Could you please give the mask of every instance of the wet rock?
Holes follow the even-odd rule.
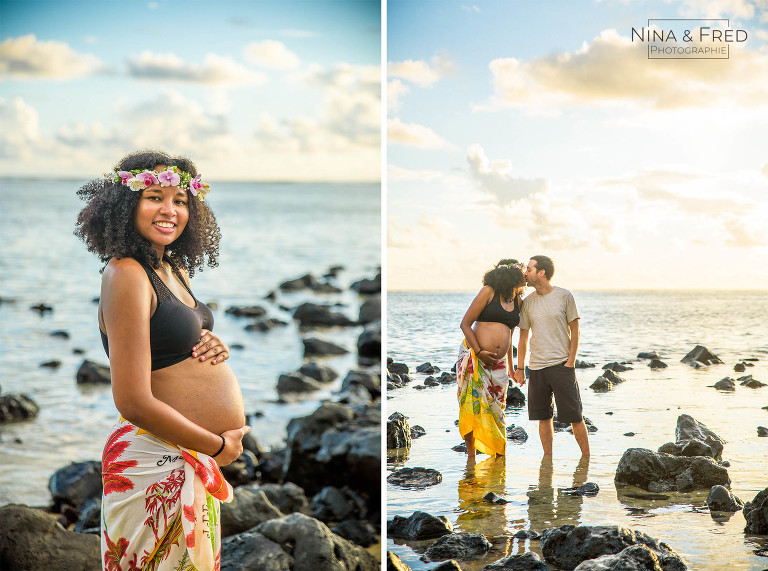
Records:
[[[467,444],[463,442],[461,443],[456,445],[451,448],[453,451],[465,453],[467,452],[466,445]]]
[[[522,539],[540,539],[540,535],[533,530],[518,530],[514,535],[515,538]]]
[[[35,417],[39,412],[39,406],[30,397],[25,394],[12,394],[8,395],[0,396],[0,423],[12,422],[24,420]]]
[[[613,384],[620,384],[626,382],[624,378],[618,375],[613,369],[607,369],[603,372],[602,376],[609,380]]]
[[[397,411],[388,417],[387,426],[387,449],[403,448],[411,446],[411,430],[406,417]]]
[[[268,313],[263,307],[257,306],[230,306],[225,311],[225,313],[236,317],[257,318],[263,317]]]
[[[730,481],[726,468],[709,458],[700,456],[688,457],[678,457],[663,453],[657,454],[648,449],[632,448],[625,451],[617,467],[615,478],[615,482],[631,484],[650,492],[688,491],[695,489],[709,489],[715,485],[730,486]]]
[[[630,431],[631,432],[623,433],[623,435],[628,437],[632,437],[636,435],[635,433]]]
[[[758,426],[757,429],[757,436],[760,437],[768,437],[768,428],[762,426]]]
[[[318,390],[323,387],[317,381],[298,372],[286,373],[280,375],[276,387],[278,394],[289,393],[301,393],[312,392]]]
[[[436,538],[453,532],[452,526],[449,520],[444,516],[434,516],[428,513],[420,511],[415,511],[412,515],[406,518],[401,516],[396,516],[387,522],[387,537],[417,540],[422,540]]]
[[[335,380],[339,375],[333,368],[320,365],[314,362],[313,362],[302,365],[299,369],[300,373],[321,383],[329,383]]]
[[[93,498],[86,501],[80,509],[80,514],[72,530],[79,533],[91,533],[96,535],[100,535],[101,511],[101,498]]]
[[[577,359],[575,362],[575,368],[591,368],[595,367],[595,364],[580,360]]]
[[[349,287],[361,294],[373,294],[381,292],[381,273],[379,273],[372,279],[363,279],[355,282]]]
[[[44,362],[39,365],[42,368],[48,368],[55,369],[61,366],[62,362],[58,360],[51,360],[53,361],[48,361]]]
[[[482,498],[490,503],[500,505],[504,504],[509,503],[509,501],[499,496],[493,492],[489,492]]]
[[[342,382],[341,390],[345,391],[350,389],[354,386],[360,386],[365,388],[373,398],[380,396],[381,392],[381,376],[379,372],[373,372],[361,370],[349,371]]]
[[[271,450],[263,454],[258,465],[258,470],[261,481],[268,482],[280,482],[283,478],[283,467],[285,458],[287,455],[287,448]]]
[[[393,390],[397,388],[402,388],[403,382],[399,375],[388,372],[387,375],[387,390]]]
[[[733,512],[741,510],[743,507],[743,502],[729,490],[723,486],[718,485],[712,487],[706,500],[707,505],[711,511],[724,511]]]
[[[314,290],[318,289],[321,285],[317,278],[309,274],[305,274],[304,276],[286,281],[279,285],[279,289],[284,292],[291,292],[300,291],[306,289],[310,289]]]
[[[429,377],[426,377],[423,384],[428,387],[435,386],[439,386],[440,382],[432,376],[427,376]]]
[[[380,571],[380,565],[376,558],[365,550],[332,533],[328,527],[315,519],[305,515],[296,513],[277,519],[267,521],[255,527],[253,531],[262,535],[271,541],[279,545],[286,551],[290,550],[294,561],[292,569],[311,569],[317,571],[336,571],[340,569],[354,569],[358,571]]]
[[[324,488],[312,498],[310,505],[310,510],[313,517],[324,522],[339,522],[349,518],[354,515],[354,506],[349,500],[346,494],[339,488],[329,486]]]
[[[644,546],[659,560],[661,569],[673,571],[686,569],[685,565],[677,554],[666,545],[642,532],[616,526],[581,526],[565,525],[558,528],[547,529],[542,532],[541,546],[545,561],[564,569],[575,569],[580,563],[606,555],[616,555],[633,546]],[[618,567],[622,569],[634,569],[631,567]],[[594,570],[602,567],[587,567]],[[615,566],[606,569],[617,569]]]
[[[329,306],[305,302],[298,306],[293,314],[294,318],[303,327],[322,326],[329,327],[334,326],[344,326],[357,325],[357,322],[351,320],[346,316],[339,313],[331,312]]]
[[[412,440],[413,439],[418,438],[425,435],[426,434],[426,430],[422,427],[419,425],[413,425],[410,432]]]
[[[752,378],[752,375],[749,375],[749,378],[742,381],[740,383],[741,386],[745,386],[749,388],[754,388],[752,389],[761,388],[767,385],[756,379]]]
[[[678,417],[675,435],[678,442],[684,440],[698,440],[710,446],[714,452],[714,459],[720,459],[725,441],[702,423],[687,414],[683,414]]]
[[[416,367],[416,372],[429,375],[433,375],[441,371],[440,369],[428,362],[426,362],[421,364]]]
[[[100,498],[102,491],[102,485],[101,462],[97,461],[75,462],[58,470],[50,477],[48,486],[54,503],[54,510],[58,511],[61,505],[68,504],[78,508],[84,504],[88,499]]]
[[[257,487],[240,486],[235,488],[232,503],[222,503],[220,512],[222,537],[226,537],[246,531],[263,522],[285,516],[277,507],[272,504],[262,490]]]
[[[111,384],[111,376],[109,367],[105,365],[102,365],[90,360],[84,360],[76,374],[76,379],[77,383],[94,384]]]
[[[642,352],[638,353],[637,358],[640,359],[660,359],[660,355],[655,351],[652,351],[648,352]]]
[[[387,482],[393,485],[405,488],[415,488],[419,489],[438,484],[442,481],[442,475],[436,469],[418,467],[412,468],[403,468],[393,471],[387,478]]]
[[[596,392],[607,392],[613,389],[613,383],[603,376],[600,376],[588,387],[592,389]]]
[[[615,372],[622,372],[633,369],[632,368],[623,364],[616,362],[612,362],[603,366],[603,370],[611,370]]]
[[[247,331],[253,331],[264,332],[280,327],[288,326],[287,322],[272,318],[267,318],[269,319],[260,320],[254,323],[248,325],[243,328]]]
[[[550,567],[534,552],[527,552],[519,555],[510,555],[483,567],[482,571],[549,571]]]
[[[30,309],[37,312],[41,315],[42,315],[47,312],[51,312],[53,311],[53,307],[45,304],[44,303],[40,303],[40,304],[34,306],[30,306]]]
[[[392,373],[400,375],[409,373],[409,368],[405,363],[393,362],[387,364],[387,370]]]
[[[697,440],[684,440],[674,443],[667,443],[661,446],[657,451],[658,453],[669,454],[675,456],[684,456],[688,457],[699,456],[704,456],[714,458],[715,453],[709,445]]]
[[[768,488],[765,488],[756,495],[751,502],[747,502],[744,506],[743,513],[747,523],[744,532],[748,534],[759,535],[768,535]]]
[[[743,363],[739,363],[735,365],[733,370],[736,372],[744,372],[745,370],[745,366]]]
[[[55,330],[50,333],[51,338],[52,337],[61,339],[66,340],[70,338],[70,334],[67,331],[63,330]]]
[[[595,559],[585,561],[578,565],[574,571],[681,571],[688,569],[682,559],[676,555],[659,556],[655,550],[643,544],[638,544],[626,548],[616,554],[604,555]]]
[[[254,492],[263,492],[271,503],[284,514],[297,513],[309,514],[309,502],[302,488],[294,483],[290,482],[286,482],[282,484],[274,483],[251,484],[250,487]]]
[[[381,356],[381,322],[376,322],[365,326],[364,330],[360,335],[357,342],[358,355],[363,358],[368,358],[376,360],[380,360]]]
[[[462,571],[462,570],[458,562],[452,559],[450,560],[444,561],[433,567],[431,571]]]
[[[411,571],[411,568],[400,560],[400,558],[395,554],[387,550],[386,558],[387,566],[387,571]]]
[[[528,438],[528,435],[524,428],[512,424],[506,427],[506,436],[508,440],[510,440],[521,443],[526,442]]]
[[[254,531],[249,531],[223,539],[221,545],[221,571],[292,571],[294,560],[279,544],[268,539],[261,534]]]
[[[653,370],[667,368],[668,366],[667,364],[662,361],[657,359],[654,359],[649,362],[648,366]]]
[[[440,384],[449,384],[453,383],[457,381],[457,374],[445,371],[440,374],[438,380]]]
[[[381,295],[372,295],[362,303],[359,312],[359,317],[358,319],[359,323],[365,324],[381,320]]]
[[[597,495],[599,491],[599,487],[596,483],[592,482],[588,482],[583,485],[578,487],[573,488],[569,488],[561,490],[565,494],[575,495],[592,497]]]
[[[379,534],[371,523],[362,520],[348,519],[338,524],[329,526],[329,528],[332,532],[356,545],[367,547],[376,543],[379,541]]]
[[[222,474],[229,483],[234,487],[241,486],[246,484],[255,479],[256,475],[256,468],[258,461],[254,453],[245,449],[236,460],[226,466],[221,467]]]
[[[735,381],[729,377],[725,377],[719,381],[714,384],[714,388],[718,390],[731,391],[735,391]]]
[[[66,530],[53,519],[41,511],[23,505],[10,504],[0,507],[0,563],[3,569],[9,571],[67,569],[74,569],[86,571],[97,571],[101,569],[100,541],[98,535],[78,533]]]
[[[705,347],[700,345],[698,345],[681,359],[681,362],[695,366],[695,363],[706,366],[714,364],[722,364],[722,361]]]
[[[507,408],[519,408],[525,405],[525,394],[517,385],[513,383],[509,383],[509,385],[507,388]]]
[[[302,339],[304,347],[304,357],[320,356],[339,355],[348,353],[348,350],[333,343],[315,338]]]
[[[444,535],[429,547],[421,558],[423,561],[441,561],[449,559],[453,559],[469,561],[477,559],[487,553],[492,546],[485,536],[481,534],[463,532]]]

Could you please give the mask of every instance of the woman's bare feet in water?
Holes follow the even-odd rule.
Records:
[[[474,443],[474,436],[472,432],[469,432],[464,438],[468,459],[474,461],[475,459],[476,451]]]

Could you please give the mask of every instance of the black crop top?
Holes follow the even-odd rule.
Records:
[[[514,305],[514,309],[510,311],[505,310],[501,304],[499,294],[495,294],[493,298],[483,309],[476,321],[483,322],[493,322],[505,324],[511,329],[517,326],[520,320],[520,314],[518,304],[518,298],[515,296]]]
[[[146,272],[158,299],[156,309],[150,319],[150,332],[151,366],[152,371],[168,367],[191,357],[191,350],[200,339],[201,329],[213,330],[213,318],[210,308],[196,299],[183,279],[179,278],[197,304],[193,309],[180,300],[171,292],[152,268],[141,264]],[[108,336],[100,331],[105,352],[109,357]]]

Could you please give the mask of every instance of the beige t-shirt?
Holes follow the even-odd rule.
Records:
[[[524,299],[521,307],[519,328],[531,330],[530,345],[530,356],[529,369],[536,370],[565,362],[569,356],[570,330],[568,324],[574,320],[580,318],[572,292],[568,290],[555,286],[553,291],[545,295],[539,295],[535,291]]]

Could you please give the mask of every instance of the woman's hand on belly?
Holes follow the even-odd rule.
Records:
[[[508,327],[503,324],[491,322],[476,322],[473,326],[473,330],[482,353],[488,352],[493,359],[494,362],[504,358],[511,344],[511,333]]]
[[[244,435],[250,431],[250,426],[244,426],[241,428],[226,431],[221,434],[225,442],[223,450],[214,458],[219,466],[225,466],[235,461],[243,453],[243,446],[242,442]]]
[[[220,338],[207,329],[201,329],[201,340],[192,349],[192,356],[202,361],[209,359],[211,364],[215,365],[223,362],[229,358],[229,349],[227,345],[222,342]]]

